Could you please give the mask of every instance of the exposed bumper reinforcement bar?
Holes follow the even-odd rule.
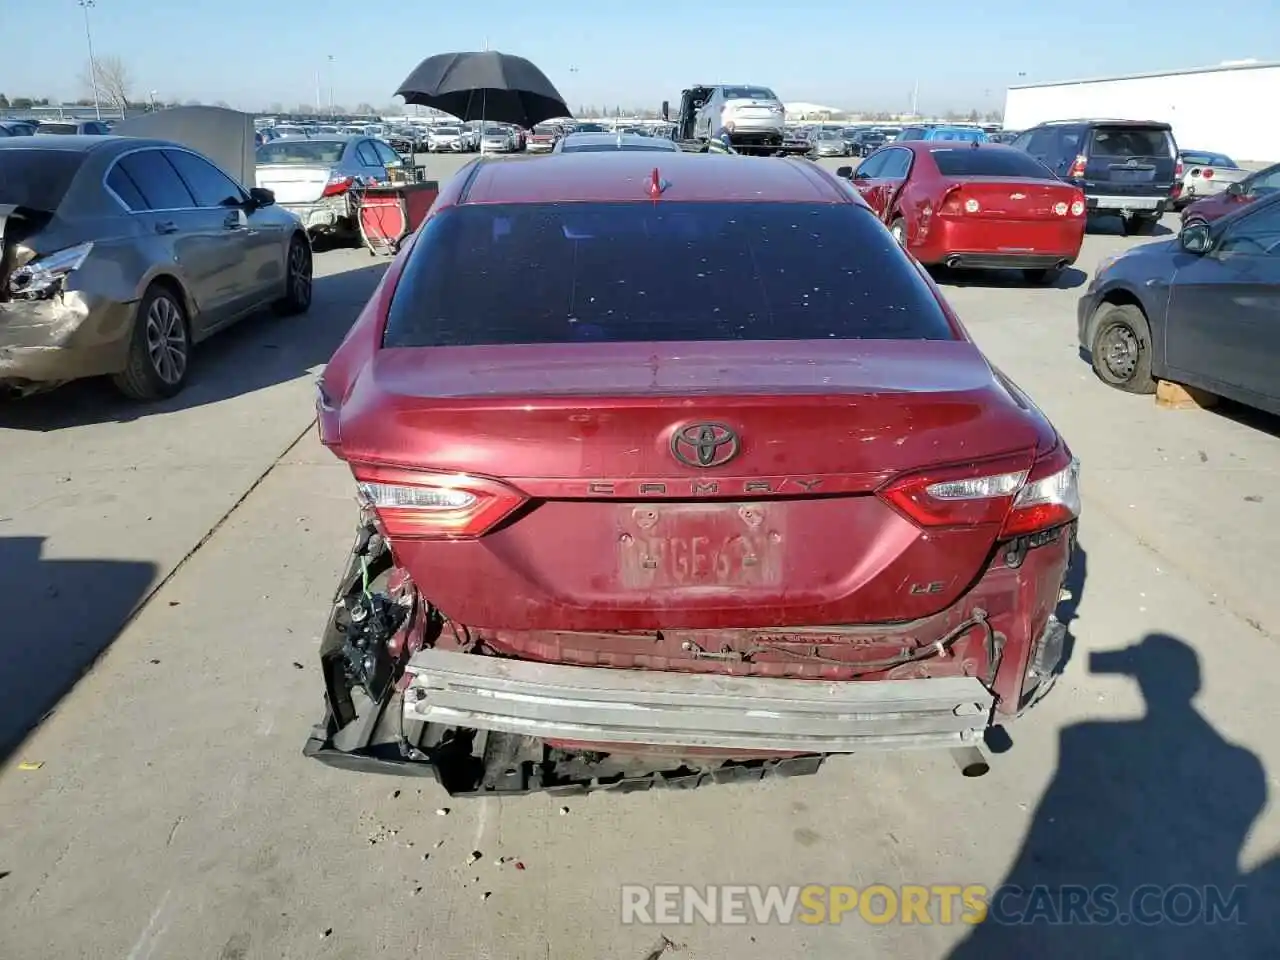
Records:
[[[549,740],[808,753],[849,753],[867,750],[934,749],[980,744],[991,714],[994,698],[976,678],[964,677],[863,682],[798,680],[581,667],[500,658],[431,649],[414,654],[406,670],[412,677],[403,699],[404,720],[489,730]]]

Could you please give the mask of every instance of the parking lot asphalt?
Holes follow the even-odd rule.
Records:
[[[1136,243],[1101,226],[1088,237],[1080,264],[1053,289],[1031,289],[997,273],[969,279],[940,274],[944,291],[988,355],[1027,389],[1068,438],[1083,464],[1082,557],[1064,613],[1074,643],[1057,690],[1009,731],[1014,748],[994,757],[988,777],[963,780],[948,755],[841,757],[812,777],[694,791],[450,802],[433,784],[337,772],[300,757],[301,744],[322,706],[315,647],[354,522],[350,475],[314,441],[311,382],[375,284],[383,263],[356,249],[319,253],[315,308],[304,318],[253,320],[208,344],[185,394],[159,407],[132,407],[93,383],[0,407],[0,575],[10,607],[0,651],[7,691],[0,703],[0,743],[53,710],[0,772],[0,957],[253,958],[412,956],[451,958],[747,957],[948,957],[960,941],[988,956],[1032,955],[958,923],[872,923],[851,914],[842,923],[792,926],[623,925],[621,884],[1023,884],[1060,878],[1064,863],[1099,882],[1254,884],[1253,900],[1276,895],[1280,818],[1273,806],[1280,752],[1271,728],[1280,654],[1280,593],[1273,588],[1280,424],[1233,410],[1176,412],[1102,386],[1077,354],[1074,306],[1087,274],[1101,257]],[[1083,937],[1078,926],[1036,932],[1037,956],[1138,956],[1145,947],[1184,957],[1203,930],[1124,926]],[[1090,654],[1137,646],[1128,678],[1091,671]],[[1254,914],[1245,956],[1269,955],[1275,923]],[[443,180],[462,160],[431,157],[432,173]]]

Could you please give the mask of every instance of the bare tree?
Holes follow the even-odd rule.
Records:
[[[100,56],[87,64],[80,80],[88,92],[96,91],[99,99],[122,113],[127,109],[132,85],[132,78],[127,67],[118,56]]]

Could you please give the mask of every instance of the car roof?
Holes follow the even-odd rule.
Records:
[[[1079,118],[1048,121],[1043,122],[1037,126],[1079,125],[1133,126],[1138,127],[1152,127],[1164,129],[1172,129],[1170,124],[1166,122],[1149,120],[1116,119],[1102,118]]]
[[[558,153],[549,157],[512,160],[477,160],[460,203],[606,202],[652,199],[649,192],[655,169],[664,186],[661,198],[674,201],[730,201],[854,203],[856,197],[830,174],[807,159],[759,158],[725,154],[661,153],[620,150],[615,152]]]

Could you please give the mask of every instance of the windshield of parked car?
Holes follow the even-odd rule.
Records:
[[[616,141],[594,141],[583,143],[576,143],[571,139],[565,139],[561,146],[561,151],[565,153],[610,152],[626,151],[633,152],[678,152],[678,146],[672,141],[660,141],[653,143],[638,143],[633,140],[624,142],[620,144]]]
[[[1057,179],[1056,175],[1044,165],[1028,154],[1011,148],[976,148],[967,146],[958,148],[945,147],[931,150],[931,155],[941,174],[948,177],[999,177]]]
[[[1253,197],[1267,195],[1280,191],[1280,163],[1272,167],[1264,169],[1247,180],[1247,190]]]
[[[945,141],[976,142],[980,143],[988,140],[986,133],[979,129],[955,128],[938,128],[929,132],[928,139],[936,141]]]
[[[1235,162],[1225,155],[1212,153],[1198,152],[1182,152],[1181,159],[1187,164],[1206,166],[1214,166],[1226,168],[1237,168]]]
[[[724,98],[728,100],[745,99],[768,100],[778,100],[772,90],[763,87],[741,86],[724,87]]]
[[[38,134],[67,135],[76,135],[81,131],[78,124],[68,123],[42,122],[37,129]]]
[[[893,239],[868,209],[854,204],[702,202],[476,204],[449,209],[428,221],[414,246],[390,308],[383,346],[410,347],[610,341],[865,339],[947,340],[956,338],[934,295]]]
[[[461,136],[461,130],[457,127],[439,127],[434,131],[436,135],[445,136]]]
[[[0,205],[10,205],[48,213],[56,211],[81,166],[86,154],[76,151],[33,149],[0,149]]]
[[[334,164],[340,162],[348,142],[342,140],[282,139],[261,145],[257,149],[257,162],[261,164]]]
[[[1130,127],[1098,127],[1093,130],[1090,142],[1089,156],[1112,157],[1168,157],[1172,154],[1168,130],[1158,128]]]
[[[818,133],[818,139],[829,140],[839,140],[843,138],[838,132],[829,130],[823,130]]]

